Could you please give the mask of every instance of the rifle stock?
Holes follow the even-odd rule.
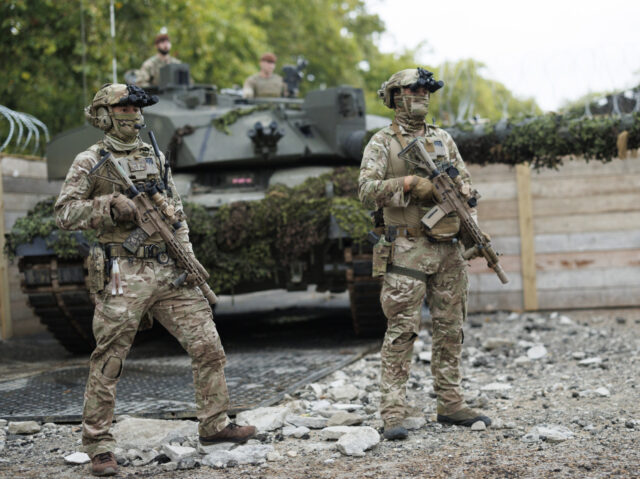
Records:
[[[409,162],[427,171],[431,181],[443,200],[428,212],[421,221],[427,230],[433,228],[443,217],[452,212],[456,213],[460,219],[461,227],[473,243],[472,247],[463,252],[463,256],[466,260],[479,255],[484,257],[489,267],[494,270],[500,280],[504,284],[508,283],[509,279],[499,263],[498,255],[493,248],[490,242],[480,229],[472,214],[472,210],[476,207],[479,196],[476,191],[471,191],[459,176],[459,172],[455,167],[449,166],[444,172],[440,172],[423,145],[418,139],[415,139],[400,152],[399,156]],[[411,155],[417,156],[420,161],[415,161]]]

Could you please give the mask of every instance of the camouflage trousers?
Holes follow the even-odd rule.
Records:
[[[229,406],[229,398],[224,374],[225,354],[213,320],[211,308],[198,287],[175,287],[169,285],[179,274],[172,260],[163,265],[153,259],[119,258],[124,296],[112,296],[110,283],[96,297],[96,306],[93,321],[93,331],[97,345],[90,358],[90,370],[84,398],[83,423],[83,444],[86,452],[92,457],[98,454],[114,450],[115,441],[109,430],[112,422],[116,395],[116,385],[121,374],[125,359],[144,315],[149,312],[176,338],[191,357],[200,436],[211,436],[225,427],[229,422],[226,412]]]
[[[463,337],[462,326],[466,316],[466,305],[468,286],[466,263],[462,257],[460,244],[446,243],[429,243],[426,238],[410,238],[400,237],[395,240],[393,261],[395,265],[418,270],[427,274],[427,283],[401,274],[386,273],[381,293],[381,305],[387,320],[387,329],[381,351],[381,416],[386,421],[401,420],[406,414],[406,383],[409,377],[413,346],[420,328],[422,302],[426,296],[433,323],[433,337],[431,369],[434,380],[434,389],[437,395],[437,413],[442,414],[451,414],[463,407],[464,401],[460,387],[461,381],[460,363]]]

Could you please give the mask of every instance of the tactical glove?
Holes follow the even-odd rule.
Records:
[[[111,208],[111,214],[114,221],[118,222],[135,221],[137,212],[134,202],[126,196],[117,192],[112,195],[110,204]]]
[[[411,197],[417,204],[431,204],[435,201],[437,203],[441,201],[441,197],[429,179],[420,177],[414,177],[411,189]]]

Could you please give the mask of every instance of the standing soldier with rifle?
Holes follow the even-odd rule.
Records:
[[[92,247],[89,258],[89,284],[96,303],[93,324],[96,347],[90,358],[90,369],[84,400],[82,441],[86,451],[92,459],[92,474],[100,476],[117,474],[117,465],[113,452],[116,443],[109,431],[113,417],[117,381],[121,374],[125,359],[144,316],[150,314],[175,336],[191,357],[194,380],[200,443],[205,445],[223,442],[244,442],[256,433],[253,426],[240,427],[229,421],[226,412],[229,406],[229,397],[224,374],[225,354],[214,323],[210,302],[215,302],[215,296],[206,283],[207,273],[194,256],[181,201],[163,155],[140,139],[139,131],[143,126],[142,108],[157,103],[156,97],[133,85],[107,84],[101,88],[84,112],[92,125],[105,131],[105,138],[75,157],[55,206],[56,221],[60,228],[68,230],[94,229],[98,234],[98,243]]]
[[[433,339],[431,368],[437,400],[437,420],[442,423],[469,426],[478,421],[491,425],[488,417],[467,407],[462,394],[460,365],[463,336],[462,326],[466,316],[468,283],[465,259],[477,253],[494,258],[489,266],[500,268],[488,238],[478,229],[474,214],[478,194],[470,188],[471,180],[453,139],[446,131],[425,123],[431,93],[442,87],[444,82],[434,80],[432,72],[419,68],[403,70],[394,74],[382,86],[378,93],[386,106],[396,112],[392,125],[376,132],[364,150],[359,179],[359,197],[367,207],[384,210],[384,233],[374,247],[373,276],[384,276],[380,299],[388,324],[381,352],[381,415],[384,421],[384,437],[388,439],[405,439],[409,432],[401,425],[407,414],[406,389],[413,349],[420,327],[422,303],[426,297],[433,320]],[[463,256],[462,243],[470,247],[470,253]]]

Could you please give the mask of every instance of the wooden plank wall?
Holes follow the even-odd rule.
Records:
[[[4,207],[4,224],[6,232],[10,231],[18,217],[24,216],[38,201],[59,194],[62,182],[48,182],[46,164],[42,158],[37,157],[15,156],[0,154],[0,165],[2,173],[2,180]],[[27,298],[22,292],[20,287],[21,275],[18,270],[17,261],[8,264],[10,311],[12,322],[13,336],[19,336],[44,331],[45,329],[27,305]]]
[[[559,170],[531,171],[530,182],[533,219],[537,303],[540,309],[564,309],[602,307],[640,306],[640,159],[636,150],[628,159],[616,159],[606,165],[596,161],[587,162],[582,159],[567,160]],[[518,191],[515,168],[502,165],[492,165],[484,167],[470,166],[476,187],[482,194],[479,211],[480,225],[492,236],[496,249],[505,255],[500,259],[510,278],[510,284],[502,285],[492,271],[487,269],[482,260],[476,259],[471,263],[469,311],[477,311],[525,309],[521,252],[520,221],[518,210]]]

